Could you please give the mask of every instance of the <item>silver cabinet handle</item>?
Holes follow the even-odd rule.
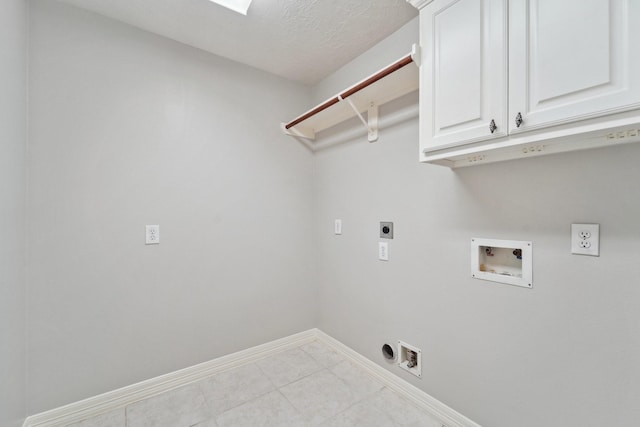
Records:
[[[490,123],[489,128],[490,132],[493,134],[497,128],[495,121],[492,119]]]
[[[520,112],[518,112],[515,119],[516,127],[518,128],[522,125],[523,121],[523,120],[522,116]]]

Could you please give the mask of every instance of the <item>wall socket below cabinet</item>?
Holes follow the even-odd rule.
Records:
[[[599,224],[571,224],[571,253],[574,254],[594,256],[599,256]]]

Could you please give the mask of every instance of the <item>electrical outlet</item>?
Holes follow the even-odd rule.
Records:
[[[380,222],[380,238],[393,239],[393,222]]]
[[[575,254],[595,256],[599,256],[599,224],[571,224],[571,253]]]
[[[582,249],[589,249],[591,246],[591,242],[588,240],[580,240],[579,243],[579,247]]]
[[[146,235],[145,244],[149,245],[152,244],[159,244],[160,235],[159,232],[159,225],[146,225]]]
[[[378,259],[382,261],[387,261],[389,260],[388,255],[388,243],[386,242],[379,242],[378,247]]]
[[[586,230],[583,230],[579,231],[578,236],[585,241],[591,237],[591,233],[590,231],[585,229]]]

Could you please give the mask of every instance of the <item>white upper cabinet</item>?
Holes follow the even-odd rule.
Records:
[[[511,0],[509,7],[509,132],[514,133],[637,108],[640,101],[640,58],[638,45],[640,38],[638,23],[640,0]]]
[[[456,145],[460,143],[500,137],[507,135],[507,79],[506,0],[436,0],[420,15],[422,53],[420,115],[426,119],[421,121],[421,134],[425,136],[422,149],[439,148]]]
[[[420,9],[420,36],[422,55],[420,75],[420,160],[455,167],[630,142],[640,141],[640,0],[407,0]]]

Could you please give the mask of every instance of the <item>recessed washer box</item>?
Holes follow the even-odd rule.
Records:
[[[529,288],[532,288],[532,243],[528,241],[520,241],[479,238],[471,238],[471,274],[473,278]]]
[[[398,341],[398,366],[403,369],[420,378],[421,378],[422,361],[421,360],[421,350],[402,341]]]

